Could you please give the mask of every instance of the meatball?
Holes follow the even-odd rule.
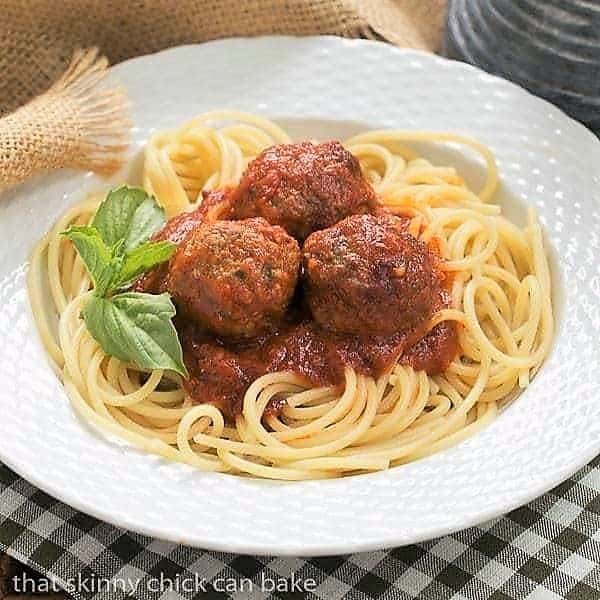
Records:
[[[193,229],[180,244],[170,262],[167,287],[183,314],[218,336],[233,338],[248,338],[257,336],[271,329],[281,320],[294,293],[300,265],[300,250],[297,242],[280,227],[271,225],[263,219],[256,218],[240,221],[219,221]]]
[[[313,233],[304,244],[303,259],[308,303],[315,320],[323,327],[333,331],[354,334],[389,335],[418,325],[431,315],[436,278],[433,267],[433,259],[426,245],[407,232],[405,220],[389,215],[356,215],[347,218],[331,228]]]
[[[232,194],[232,218],[241,219],[259,216],[274,224],[282,226],[294,237],[302,241],[312,232],[332,225],[349,215],[373,212],[379,206],[375,192],[363,176],[357,159],[336,140],[318,144],[306,142],[273,146],[264,151],[249,164],[238,186]]]
[[[207,191],[202,192],[203,200],[199,207],[191,211],[182,213],[173,217],[157,232],[152,236],[151,241],[168,241],[179,245],[191,230],[203,223],[212,222],[227,215],[229,204],[229,189],[219,189],[219,190]],[[162,263],[140,277],[134,285],[134,291],[158,294],[167,290],[168,263]]]

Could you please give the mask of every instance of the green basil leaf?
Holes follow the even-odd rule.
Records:
[[[146,242],[165,222],[164,210],[157,204],[156,200],[148,195],[146,191],[141,188],[128,186],[122,186],[109,192],[106,198],[99,207],[92,223],[94,227],[98,229],[105,243],[110,247],[124,239],[122,251],[129,251]]]
[[[143,189],[123,186],[110,192],[97,211],[91,227],[72,226],[63,234],[72,241],[83,260],[94,284],[94,293],[87,301],[82,312],[88,330],[107,354],[132,363],[143,369],[162,369],[175,371],[187,377],[187,371],[183,362],[182,350],[172,320],[175,308],[168,294],[157,295],[138,293],[123,293],[111,296],[117,290],[132,282],[136,277],[171,258],[176,246],[169,241],[149,242],[151,235],[165,223],[164,212]]]
[[[177,246],[171,242],[167,241],[162,241],[158,242],[147,242],[127,253],[124,258],[124,262],[119,275],[118,287],[124,287],[133,282],[136,277],[156,266],[170,259],[174,252]]]
[[[157,231],[164,225],[166,221],[164,209],[158,205],[154,198],[148,197],[137,209],[132,220],[127,236],[125,238],[125,250],[131,250],[144,243]]]
[[[175,329],[171,320],[176,311],[168,294],[154,295],[142,293],[123,293],[108,299],[92,296],[86,303],[82,312],[88,330],[106,353],[122,360],[131,362],[143,369],[162,369],[175,371],[185,377],[188,376],[183,360],[181,347]]]
[[[104,295],[110,286],[117,272],[121,268],[117,261],[113,260],[113,255],[110,248],[105,244],[100,234],[96,228],[87,226],[71,226],[67,230],[62,232],[75,246],[84,263],[94,285],[94,290],[97,295]]]

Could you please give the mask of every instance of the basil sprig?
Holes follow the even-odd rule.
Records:
[[[141,188],[122,186],[111,191],[100,205],[90,226],[72,226],[62,233],[74,244],[85,265],[93,284],[93,292],[82,310],[82,316],[90,333],[107,354],[134,364],[143,369],[166,369],[187,376],[187,371],[183,362],[182,351],[172,319],[176,311],[168,293],[157,295],[125,291],[141,274],[170,259],[176,247],[173,243],[166,241],[150,242],[150,238],[165,222],[164,210]]]

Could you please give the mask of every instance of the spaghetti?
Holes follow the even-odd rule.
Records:
[[[415,131],[372,131],[348,139],[343,145],[358,158],[364,174],[390,212],[411,219],[410,232],[427,242],[436,237],[442,258],[441,268],[452,273],[451,306],[434,313],[428,329],[446,320],[459,322],[459,355],[443,374],[432,376],[397,362],[390,371],[375,380],[346,367],[344,388],[310,386],[298,375],[287,372],[270,373],[256,379],[245,393],[242,413],[230,424],[215,405],[194,403],[185,395],[179,375],[160,371],[146,372],[104,354],[79,317],[92,283],[72,244],[59,234],[71,224],[89,224],[102,198],[93,195],[64,214],[33,252],[28,277],[29,295],[41,338],[75,408],[82,418],[150,452],[206,470],[289,480],[327,478],[381,469],[405,463],[449,447],[478,431],[495,417],[500,406],[526,387],[548,353],[553,333],[550,275],[540,227],[532,213],[524,229],[512,224],[491,201],[497,186],[497,172],[492,154],[485,146],[460,135]],[[203,114],[177,130],[159,133],[150,140],[145,153],[143,187],[158,199],[169,217],[194,208],[205,190],[236,185],[249,162],[267,147],[289,141],[288,135],[275,124],[259,117],[228,110]],[[404,144],[420,142],[456,142],[479,152],[487,166],[487,179],[478,194],[470,190],[453,168],[436,166],[416,154]],[[279,415],[265,410],[274,397],[286,399]]]

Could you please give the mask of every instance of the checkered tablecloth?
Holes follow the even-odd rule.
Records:
[[[78,512],[46,495],[0,464],[0,549],[48,576],[57,583],[86,582],[72,595],[79,600],[118,600],[126,598],[149,600],[173,600],[199,598],[317,598],[321,599],[356,598],[455,600],[597,600],[600,596],[600,462],[599,458],[547,494],[502,518],[429,542],[395,549],[346,556],[309,559],[244,556],[196,550],[153,539],[119,529]],[[290,593],[262,591],[275,584],[290,590],[295,581],[295,591]],[[237,593],[228,594],[222,590],[237,583]],[[171,590],[169,582],[178,582],[179,592]],[[315,589],[308,593],[303,586]]]

